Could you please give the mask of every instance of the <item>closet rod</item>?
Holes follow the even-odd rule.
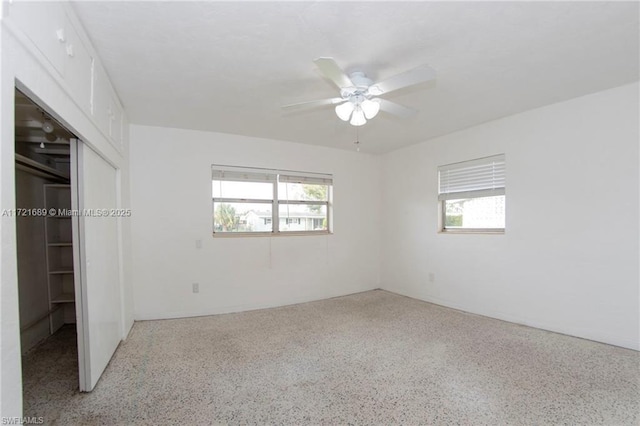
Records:
[[[22,155],[15,153],[16,168],[33,174],[38,176],[65,182],[69,182],[70,178],[66,175],[58,170],[54,169]]]

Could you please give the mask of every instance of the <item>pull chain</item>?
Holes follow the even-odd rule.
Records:
[[[360,148],[359,133],[359,127],[356,127],[356,141],[354,143],[356,146],[356,151],[359,152],[360,152]]]

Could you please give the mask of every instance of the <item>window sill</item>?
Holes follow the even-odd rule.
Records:
[[[275,237],[298,236],[320,236],[333,235],[333,232],[323,231],[287,231],[285,232],[280,232],[276,233],[270,232],[253,232],[249,233],[245,232],[231,233],[233,232],[225,233],[213,233],[213,239],[221,238],[225,238],[262,237]]]
[[[442,234],[476,234],[497,235],[505,235],[505,229],[442,229],[437,233]]]

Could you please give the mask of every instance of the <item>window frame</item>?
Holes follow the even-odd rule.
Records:
[[[320,173],[243,167],[211,164],[211,181],[221,180],[215,177],[216,172],[229,172],[233,174],[246,172],[248,174],[263,174],[274,178],[269,180],[264,180],[272,185],[272,199],[233,198],[229,197],[212,197],[212,216],[215,215],[216,204],[224,203],[251,204],[270,204],[272,208],[271,219],[272,231],[245,232],[217,232],[214,227],[212,234],[214,238],[276,236],[333,235],[332,227],[333,205],[332,199],[333,191],[333,175]],[[280,229],[280,213],[279,209],[281,205],[316,205],[325,206],[326,214],[322,220],[326,219],[327,225],[326,230],[303,230],[289,231]],[[317,200],[294,200],[280,199],[278,191],[278,184],[285,183],[280,180],[280,176],[295,177],[309,181],[311,185],[317,182],[324,182],[327,187],[327,200],[323,201]],[[221,179],[233,182],[262,182],[259,180]]]
[[[506,207],[505,210],[505,226],[500,228],[446,228],[446,203],[448,200],[465,199],[478,199],[499,196],[504,196],[506,205],[506,175],[505,171],[506,165],[505,154],[499,154],[490,156],[444,165],[438,167],[438,232],[449,234],[504,234],[506,229]],[[500,176],[491,176],[492,183],[479,188],[463,191],[458,191],[442,192],[441,174],[443,170],[464,169],[466,164],[469,168],[470,166],[484,163],[489,164],[501,164],[502,169],[501,173],[494,173]]]

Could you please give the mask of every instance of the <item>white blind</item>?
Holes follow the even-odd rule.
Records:
[[[314,184],[317,185],[333,185],[332,175],[316,175],[308,174],[310,175],[294,174],[281,174],[279,177],[279,182],[288,183]]]
[[[333,180],[332,175],[328,174],[305,172],[286,171],[230,166],[212,165],[212,180],[221,181],[237,181],[260,182],[275,182],[277,178],[279,182],[288,183],[295,183],[325,185],[333,185]]]
[[[505,156],[502,154],[438,167],[439,179],[439,200],[479,197],[505,195]]]
[[[258,182],[276,182],[276,175],[274,171],[262,169],[256,169],[227,166],[212,166],[212,180],[221,181],[235,181]]]

